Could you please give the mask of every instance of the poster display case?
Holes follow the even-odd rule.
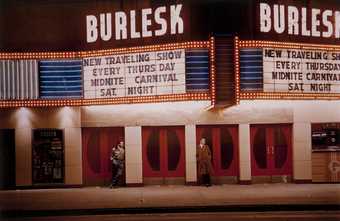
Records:
[[[51,183],[64,183],[64,141],[63,130],[57,129],[33,129],[32,152],[32,178],[33,184],[37,184],[44,183],[42,184]]]

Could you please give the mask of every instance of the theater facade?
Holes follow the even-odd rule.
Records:
[[[51,1],[26,3],[22,1],[0,3],[0,123],[1,188],[20,188],[86,186],[101,186],[110,184],[111,174],[110,149],[121,140],[125,141],[126,154],[124,180],[127,186],[159,184],[197,185],[196,148],[201,138],[205,138],[212,152],[213,175],[212,180],[214,184],[287,183],[325,183],[340,182],[340,4],[335,0],[297,2],[289,0],[195,1],[130,0],[122,1]]]

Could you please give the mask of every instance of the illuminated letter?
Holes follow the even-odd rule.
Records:
[[[333,32],[333,25],[328,19],[329,16],[333,16],[331,15],[333,14],[331,10],[325,10],[323,13],[322,17],[323,23],[327,28],[327,32],[323,32],[322,35],[322,37],[328,38],[332,36]]]
[[[163,18],[160,17],[161,12],[162,13],[165,13],[166,12],[166,8],[165,6],[163,7],[158,7],[155,11],[155,21],[156,23],[161,25],[161,28],[160,29],[155,31],[155,35],[158,36],[164,35],[166,33],[167,29],[167,21]]]
[[[283,5],[280,5],[280,11],[278,5],[274,5],[274,30],[279,34],[283,33],[285,30],[285,9]]]
[[[292,34],[297,35],[299,34],[299,13],[297,8],[293,6],[288,6],[288,34]]]
[[[182,4],[177,4],[179,5],[172,5],[170,6],[170,10],[171,28],[171,34],[176,34],[176,26],[179,28],[177,28],[178,32],[177,33],[182,34],[184,29],[183,20],[180,16],[181,11],[182,7]]]
[[[140,32],[136,32],[136,15],[135,10],[131,10],[130,13],[130,20],[131,34],[131,38],[140,38]]]
[[[148,30],[148,26],[152,25],[151,24],[151,20],[149,20],[147,16],[151,14],[152,14],[152,9],[150,8],[146,8],[148,9],[142,9],[142,36],[145,37],[151,37],[153,32]]]
[[[125,39],[127,39],[127,21],[126,16],[124,12],[116,12],[115,15],[115,26],[116,40]]]
[[[265,3],[260,3],[260,31],[263,32],[269,32],[271,29],[271,10],[269,5]]]
[[[111,39],[112,35],[112,26],[111,19],[112,21],[111,13],[107,13],[106,16],[105,15],[106,14],[100,14],[100,29],[101,39],[105,41],[107,41]],[[106,17],[106,21],[105,23],[105,18]]]
[[[304,36],[310,36],[310,32],[311,31],[307,30],[307,15],[306,8],[303,8],[301,9],[302,13],[301,11],[302,16],[301,23],[302,29],[302,33],[300,33]]]
[[[88,15],[87,17],[86,15],[87,32],[87,42],[90,43],[95,42],[97,40],[98,36],[97,24],[97,20],[95,16],[93,15]]]
[[[335,38],[340,38],[340,11],[336,11],[335,14]]]
[[[320,9],[314,9],[313,7],[312,12],[312,22],[311,20],[312,25],[311,29],[312,33],[312,36],[316,37],[320,37],[320,31],[317,30],[319,25],[320,25],[320,20],[317,19],[317,17],[320,13]]]

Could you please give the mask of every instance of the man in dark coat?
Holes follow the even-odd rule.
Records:
[[[205,138],[202,138],[197,148],[197,169],[199,181],[202,184],[207,186],[211,186],[211,181],[210,177],[213,169],[212,167],[211,160],[211,152],[209,146],[207,145],[206,144]]]

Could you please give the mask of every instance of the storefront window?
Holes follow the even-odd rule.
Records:
[[[64,148],[63,131],[56,129],[37,129],[33,131],[32,158],[33,182],[34,184],[41,183],[64,183]]]
[[[316,151],[319,150],[340,150],[340,123],[323,123],[321,124],[312,124],[312,149]]]

